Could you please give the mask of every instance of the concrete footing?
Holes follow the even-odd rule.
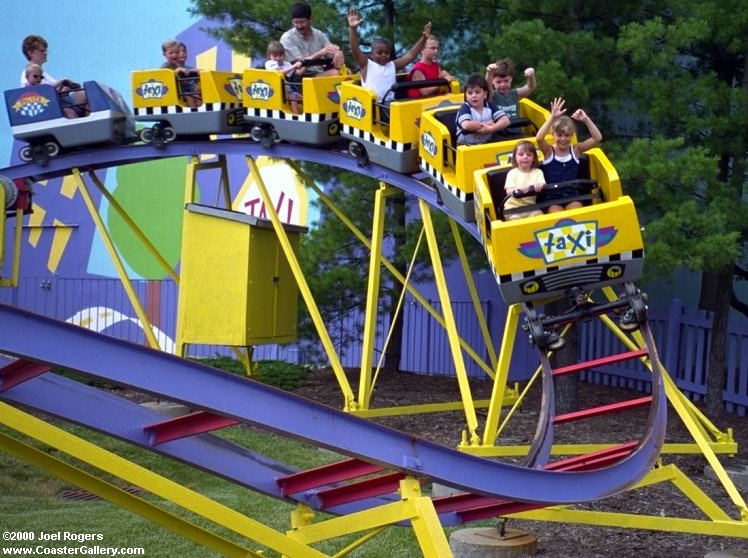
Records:
[[[730,549],[722,550],[710,552],[704,556],[706,558],[748,558],[748,550]]]
[[[432,483],[431,498],[437,498],[448,497],[457,495],[466,493],[457,489],[436,483]]]
[[[537,537],[527,532],[519,530],[506,528],[503,537],[497,528],[473,528],[459,530],[452,533],[450,537],[450,545],[454,558],[514,558],[526,555],[534,555],[537,550]]]

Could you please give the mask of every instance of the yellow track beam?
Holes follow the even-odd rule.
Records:
[[[617,528],[640,529],[742,538],[748,538],[748,523],[736,521],[716,521],[631,514],[608,512],[596,512],[572,509],[564,507],[518,513],[507,517],[532,520],[593,525]]]
[[[227,556],[261,556],[204,529],[154,505],[118,487],[54,457],[40,450],[9,436],[0,433],[0,447],[7,453],[35,467],[96,495],[123,509],[130,511],[152,522],[190,539],[198,544]]]

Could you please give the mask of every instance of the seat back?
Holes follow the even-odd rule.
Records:
[[[508,166],[491,170],[486,174],[486,178],[494,208],[500,220],[504,220],[504,203],[507,197],[505,190],[506,180],[508,173],[511,170],[512,166]]]
[[[451,109],[447,110],[439,111],[435,113],[435,118],[446,127],[450,135],[450,145],[456,145],[457,133],[456,114],[457,116],[458,109]]]
[[[448,88],[451,83],[445,79],[410,81],[408,74],[398,74],[396,83],[390,88],[393,94],[392,97],[395,100],[404,100],[409,98],[408,91],[414,89],[419,89],[427,87],[434,87],[436,86]],[[390,97],[390,94],[384,96],[386,99]]]
[[[591,179],[590,162],[589,158],[586,154],[582,154],[579,158],[579,165],[577,175],[577,179]]]
[[[496,201],[499,201],[506,196],[505,191],[506,178],[509,171],[513,167],[506,167],[504,168],[499,168],[492,170],[487,173],[487,181],[492,199]]]

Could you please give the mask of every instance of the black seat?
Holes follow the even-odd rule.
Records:
[[[505,129],[495,133],[492,138],[492,141],[503,141],[509,139],[514,139],[518,138],[529,137],[530,135],[524,132],[523,128],[530,127],[533,129],[533,134],[537,132],[537,128],[530,119],[522,117],[515,118],[510,118],[510,125]]]
[[[577,174],[577,179],[591,179],[590,163],[588,155],[582,154],[579,158],[579,166]]]
[[[456,116],[459,109],[449,109],[447,110],[442,110],[434,113],[435,118],[446,127],[450,135],[450,145],[454,146],[456,144],[457,134]]]
[[[512,213],[526,212],[528,207],[509,209],[504,210],[504,205],[508,197],[505,192],[505,187],[507,175],[511,167],[506,167],[488,171],[487,176],[487,181],[496,212],[500,220],[505,220],[506,216]],[[597,182],[590,177],[590,163],[588,155],[583,155],[579,158],[580,162],[577,178],[572,186],[579,192],[578,196],[565,200],[566,202],[576,200],[580,201],[585,205],[591,205],[595,199],[602,199],[602,195]],[[545,212],[549,206],[556,202],[545,202],[541,198],[532,206]],[[555,186],[550,184],[551,189]]]
[[[505,191],[506,178],[512,167],[506,167],[488,171],[486,176],[492,201],[493,201],[494,207],[499,219],[504,221],[504,204],[507,198]]]
[[[507,175],[511,167],[507,167],[505,168],[500,168],[488,171],[487,176],[487,181],[492,199],[496,201],[502,199],[506,196],[505,191],[505,187]]]

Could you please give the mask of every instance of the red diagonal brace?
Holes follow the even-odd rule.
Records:
[[[582,471],[600,469],[616,462],[630,454],[635,448],[638,443],[637,441],[631,441],[625,443],[585,454],[575,456],[548,464],[542,469],[557,471]]]
[[[438,514],[453,512],[461,513],[467,510],[489,506],[499,505],[508,502],[508,500],[483,496],[469,493],[459,493],[452,495],[433,499],[434,506]]]
[[[395,492],[399,489],[399,483],[406,475],[399,472],[395,472],[364,480],[351,484],[341,486],[323,491],[318,494],[322,509],[328,508],[367,498]]]
[[[453,512],[458,514],[462,523],[466,523],[546,507],[546,504],[537,503],[519,502],[464,493],[433,500],[434,506],[438,514]],[[549,464],[542,469],[546,470],[565,471],[578,471],[600,469],[617,461],[628,455],[636,447],[637,441],[623,444]]]
[[[475,507],[459,512],[460,519],[464,523],[468,523],[485,519],[494,518],[520,512],[543,508],[548,506],[545,504],[510,501],[504,501]]]
[[[284,496],[328,485],[366,475],[377,473],[384,469],[380,466],[351,458],[277,478],[277,482]]]
[[[49,365],[31,362],[21,359],[12,362],[0,369],[0,391],[5,391],[25,381],[47,372],[52,368]]]
[[[200,411],[165,421],[144,426],[143,430],[151,435],[150,442],[153,446],[170,441],[231,426],[238,424],[236,420],[216,415],[203,411]]]
[[[615,413],[638,408],[645,407],[651,404],[652,400],[651,396],[644,397],[610,404],[568,413],[554,417],[554,423],[558,424]]]
[[[557,368],[553,370],[553,377],[582,371],[602,366],[623,362],[637,358],[647,357],[649,354],[648,350],[641,349],[639,350],[631,351],[600,358],[571,365]]]
[[[462,523],[467,523],[484,519],[545,507],[545,504],[520,502],[470,494],[458,494],[449,497],[434,499],[433,503],[437,514],[453,512],[458,514]]]

